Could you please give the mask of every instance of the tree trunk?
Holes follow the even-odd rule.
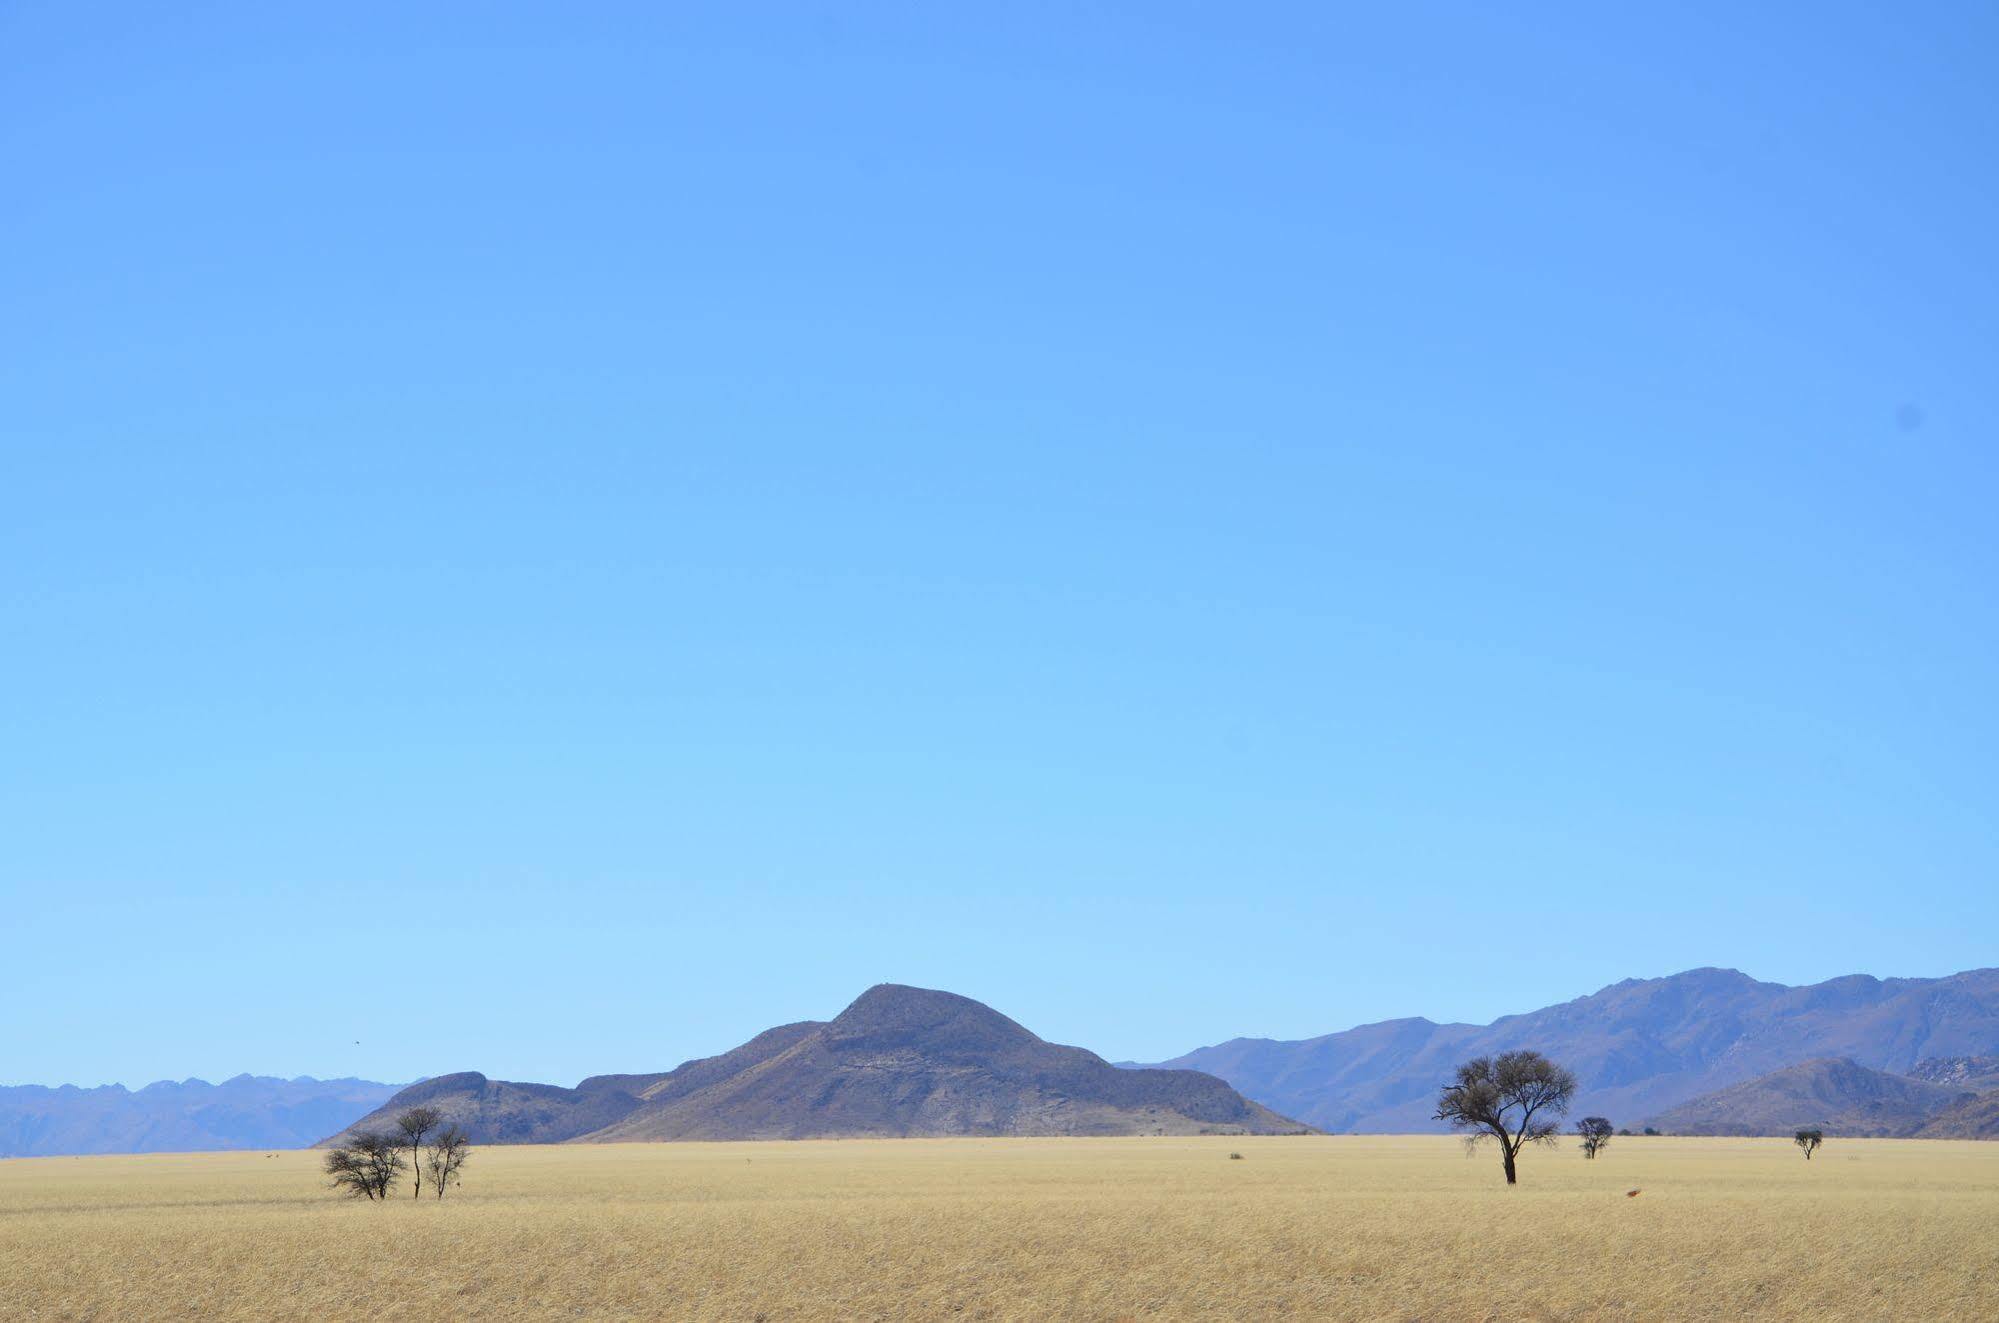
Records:
[[[1514,1151],[1509,1147],[1503,1147],[1502,1149],[1505,1178],[1508,1185],[1517,1184],[1517,1177]]]

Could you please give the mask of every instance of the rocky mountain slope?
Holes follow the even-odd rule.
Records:
[[[1818,1057],[1845,1057],[1873,1070],[1902,1073],[1928,1057],[1976,1057],[1999,1052],[1999,970],[1985,969],[1934,979],[1877,979],[1860,974],[1800,988],[1758,981],[1735,970],[1699,969],[1665,978],[1624,981],[1574,1001],[1482,1025],[1438,1024],[1421,1018],[1387,1021],[1303,1041],[1237,1039],[1160,1064],[1207,1071],[1269,1106],[1330,1131],[1406,1132],[1441,1129],[1431,1118],[1436,1092],[1459,1060],[1525,1046],[1539,1050],[1575,1070],[1584,1085],[1575,1112],[1624,1119],[1654,1116],[1698,1096]]]
[[[1914,1132],[1914,1137],[1932,1139],[1999,1139],[1999,1087],[1982,1092],[1959,1094],[1956,1101],[1931,1117],[1921,1129]]]
[[[468,1129],[476,1142],[600,1142],[679,1139],[763,1139],[854,1136],[1228,1134],[1297,1132],[1306,1128],[1243,1097],[1220,1080],[1192,1070],[1120,1070],[1083,1049],[1051,1044],[977,1001],[944,992],[881,984],[865,993],[832,1021],[782,1025],[720,1056],[688,1062],[668,1073],[592,1077],[573,1089],[493,1081],[474,1073],[441,1077],[406,1090],[349,1128],[382,1127],[401,1108],[424,1102]]]
[[[1999,1055],[1935,1057],[1919,1062],[1907,1072],[1910,1077],[1960,1089],[1978,1092],[1999,1089]]]
[[[376,1106],[397,1092],[397,1086],[354,1079],[317,1080],[306,1076],[289,1080],[243,1074],[216,1085],[197,1079],[158,1082],[133,1091],[117,1084],[98,1087],[0,1086],[0,1157],[80,1154],[298,1148],[306,1146],[359,1112]]]
[[[1650,1124],[1668,1134],[1703,1135],[1788,1135],[1803,1127],[1818,1127],[1833,1135],[1853,1137],[1894,1137],[1915,1135],[1964,1095],[1962,1091],[1916,1078],[1869,1069],[1847,1058],[1825,1058],[1802,1063],[1688,1101],[1653,1118]]]

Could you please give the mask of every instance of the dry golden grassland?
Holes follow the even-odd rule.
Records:
[[[994,1319],[1999,1319],[1999,1143],[1833,1140],[1808,1164],[1787,1141],[1620,1138],[1593,1164],[1573,1149],[1529,1151],[1518,1189],[1504,1188],[1496,1158],[1435,1136],[1250,1139],[938,1140],[481,1148],[445,1202],[352,1203],[325,1190],[315,1152],[0,1161],[0,1317],[42,1320],[441,1318]]]

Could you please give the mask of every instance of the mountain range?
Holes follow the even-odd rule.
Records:
[[[869,989],[830,1022],[805,1021],[772,1028],[733,1050],[658,1073],[595,1076],[572,1088],[491,1080],[475,1071],[442,1076],[407,1088],[348,1129],[381,1128],[404,1108],[426,1104],[466,1130],[475,1142],[593,1142],[880,1136],[1217,1134],[1303,1133],[1307,1128],[1247,1099],[1213,1076],[1186,1069],[1119,1069],[1084,1049],[1050,1044],[984,1004],[946,992],[885,984]]]
[[[928,1135],[1066,1135],[1433,1131],[1435,1092],[1461,1060],[1516,1048],[1537,1049],[1577,1072],[1582,1087],[1572,1112],[1687,1134],[1785,1134],[1805,1124],[1848,1135],[1999,1138],[1999,970],[1984,969],[1933,979],[1841,978],[1800,988],[1761,982],[1733,970],[1699,969],[1662,978],[1624,981],[1572,1001],[1481,1025],[1395,1019],[1300,1041],[1236,1039],[1153,1066],[1114,1066],[1084,1049],[1049,1044],[991,1008],[958,995],[883,983],[831,1019],[780,1025],[727,1052],[659,1072],[592,1076],[573,1088],[451,1073],[402,1088],[358,1080],[235,1078],[217,1086],[196,1080],[140,1088],[0,1087],[0,1155],[297,1147],[383,1121],[406,1106],[431,1104],[482,1143]]]
[[[1386,1021],[1300,1041],[1241,1038],[1188,1053],[1159,1065],[1210,1072],[1270,1107],[1328,1131],[1418,1132],[1442,1129],[1432,1117],[1438,1087],[1461,1060],[1516,1048],[1536,1049],[1575,1071],[1582,1085],[1574,1110],[1633,1125],[1720,1089],[1823,1058],[1844,1058],[1871,1070],[1903,1074],[1927,1058],[1974,1057],[1999,1052],[1999,969],[1982,969],[1934,979],[1844,977],[1801,988],[1761,982],[1735,970],[1703,968],[1663,978],[1626,980],[1572,1001],[1481,1025],[1440,1024],[1421,1018]]]
[[[0,1157],[237,1149],[282,1149],[303,1147],[392,1096],[400,1086],[349,1078],[324,1080],[303,1076],[291,1080],[242,1074],[216,1085],[197,1079],[157,1082],[134,1091],[117,1084],[94,1087],[0,1086]]]

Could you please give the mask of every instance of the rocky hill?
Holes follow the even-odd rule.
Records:
[[[1913,1078],[1975,1092],[1999,1089],[1999,1055],[1928,1058],[1918,1063],[1906,1073]]]
[[[1958,1094],[1957,1100],[1930,1118],[1914,1137],[1932,1139],[1999,1139],[1999,1087],[1982,1092]]]
[[[618,1121],[638,1105],[638,1099],[622,1087],[576,1088],[490,1079],[479,1072],[460,1072],[430,1079],[403,1090],[345,1129],[383,1128],[395,1114],[418,1105],[428,1106],[457,1123],[481,1143],[555,1143],[575,1138]]]
[[[199,1079],[161,1081],[133,1091],[117,1084],[98,1087],[0,1086],[0,1157],[80,1154],[298,1148],[308,1145],[358,1112],[377,1106],[397,1091],[397,1086],[355,1079],[320,1080],[303,1076],[291,1080],[242,1074],[215,1085]]]
[[[1902,1137],[1916,1135],[1965,1095],[1963,1091],[1919,1079],[1872,1070],[1846,1058],[1825,1058],[1802,1063],[1690,1100],[1653,1118],[1650,1124],[1668,1134],[1701,1135],[1788,1135],[1803,1127],[1818,1127],[1833,1135],[1855,1137]]]
[[[475,1073],[445,1076],[408,1089],[349,1128],[380,1127],[404,1107],[424,1102],[467,1128],[476,1142],[530,1142],[982,1135],[1268,1134],[1298,1132],[1307,1128],[1243,1097],[1219,1079],[1191,1070],[1123,1070],[1080,1048],[1049,1044],[988,1006],[951,993],[881,984],[865,993],[830,1022],[799,1022],[770,1030],[734,1050],[662,1073],[592,1077],[574,1089],[493,1081]]]
[[[1438,1024],[1425,1019],[1392,1020],[1298,1042],[1238,1038],[1161,1064],[1210,1072],[1267,1105],[1328,1131],[1406,1132],[1440,1129],[1431,1117],[1437,1089],[1464,1058],[1524,1047],[1538,1049],[1575,1070],[1584,1086],[1575,1110],[1623,1119],[1654,1116],[1704,1094],[1817,1058],[1844,1057],[1872,1070],[1901,1073],[1929,1057],[1977,1057],[1999,1052],[1999,970],[1986,969],[1935,979],[1878,979],[1860,974],[1800,988],[1758,981],[1735,970],[1699,969],[1665,978],[1623,981],[1584,998],[1482,1025]]]

